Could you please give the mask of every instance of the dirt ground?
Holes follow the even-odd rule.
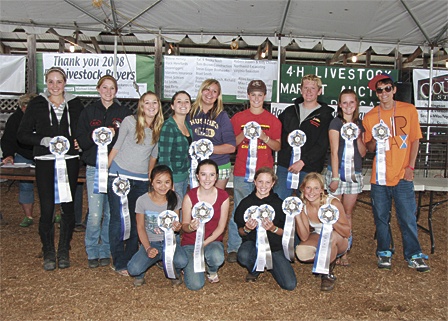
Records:
[[[220,284],[206,284],[202,290],[195,292],[187,290],[184,284],[174,289],[159,268],[153,266],[146,275],[146,284],[138,288],[133,287],[132,278],[119,276],[109,267],[88,269],[84,244],[84,233],[74,233],[71,255],[71,268],[49,272],[43,271],[37,220],[30,228],[18,227],[23,217],[21,209],[17,203],[18,188],[16,182],[8,189],[9,182],[3,182],[1,186],[0,210],[8,224],[0,227],[1,290],[0,314],[2,320],[329,320],[448,320],[447,277],[447,203],[437,208],[433,218],[436,242],[435,254],[430,254],[429,235],[419,230],[420,241],[424,252],[430,255],[431,273],[419,273],[409,268],[403,259],[400,235],[395,217],[392,221],[392,229],[396,247],[392,271],[378,270],[376,266],[373,217],[369,206],[359,202],[354,214],[354,247],[350,254],[350,267],[336,267],[337,284],[331,293],[320,292],[320,279],[311,274],[312,265],[293,263],[298,280],[298,287],[292,292],[281,290],[269,273],[264,273],[257,283],[246,283],[244,279],[246,271],[237,264],[226,263],[219,271]],[[426,225],[427,210],[423,210],[421,223]],[[368,202],[369,194],[363,193],[359,198]],[[436,194],[436,199],[448,198],[446,194]],[[34,212],[40,213],[36,203]]]

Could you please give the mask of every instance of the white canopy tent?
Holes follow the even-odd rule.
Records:
[[[28,34],[43,34],[51,27],[60,35],[68,36],[78,31],[90,36],[95,36],[104,31],[111,32],[118,35],[132,33],[142,40],[152,39],[159,35],[171,42],[179,41],[187,35],[196,43],[207,43],[214,35],[220,42],[229,43],[241,36],[247,44],[261,44],[267,37],[274,45],[278,45],[279,38],[287,38],[286,44],[293,40],[302,48],[311,49],[320,41],[325,49],[336,51],[344,44],[353,52],[363,52],[371,46],[377,54],[388,53],[395,49],[404,54],[412,53],[419,47],[447,48],[448,38],[448,1],[444,0],[249,0],[155,0],[149,1],[123,0],[44,0],[36,1],[14,0],[2,0],[0,4],[1,8],[0,31],[11,32],[17,27],[24,28]]]
[[[170,42],[178,42],[187,35],[194,42],[198,44],[208,43],[214,36],[222,43],[230,43],[241,38],[248,44],[260,44],[268,38],[273,45],[280,47],[295,41],[300,48],[312,49],[320,42],[323,48],[330,51],[337,51],[346,46],[351,52],[362,53],[371,47],[376,54],[390,54],[394,49],[396,53],[409,54],[416,52],[418,48],[429,51],[431,59],[430,88],[432,88],[432,59],[435,52],[448,46],[448,0],[152,0],[148,1],[126,0],[43,0],[36,1],[15,0],[1,0],[0,5],[0,32],[12,32],[17,28],[23,28],[28,34],[44,34],[50,29],[59,35],[70,36],[78,32],[93,37],[103,32],[111,33],[117,36],[131,33],[141,40],[150,40],[156,38],[162,38]]]
[[[259,45],[268,38],[273,45],[279,48],[294,41],[301,49],[313,49],[319,42],[325,50],[338,52],[346,47],[353,53],[363,54],[370,47],[378,54],[388,54],[392,52],[404,54],[417,53],[418,48],[431,53],[431,62],[434,53],[448,46],[448,1],[444,0],[185,0],[153,0],[149,1],[127,0],[43,0],[36,1],[15,0],[1,0],[0,5],[0,32],[12,32],[17,28],[23,28],[28,34],[42,34],[48,31],[63,36],[73,36],[79,32],[92,37],[104,32],[115,34],[115,54],[117,49],[118,36],[133,33],[139,40],[163,39],[169,42],[179,42],[187,36],[197,44],[208,43],[214,36],[221,43],[230,43],[235,40],[242,39],[248,44]],[[77,36],[72,38],[77,42]]]

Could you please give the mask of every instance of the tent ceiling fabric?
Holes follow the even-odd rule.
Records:
[[[407,54],[412,52],[419,46],[426,46],[437,40],[436,47],[448,47],[448,1],[444,0],[423,1],[419,0],[264,0],[153,0],[149,1],[95,0],[103,5],[94,7],[91,0],[47,0],[35,1],[13,0],[1,0],[0,31],[11,32],[17,27],[23,28],[28,33],[43,34],[50,28],[54,28],[61,35],[71,35],[77,29],[89,36],[94,36],[104,31],[111,32],[117,31],[122,34],[134,33],[139,40],[150,40],[160,34],[169,42],[178,42],[187,35],[196,43],[207,43],[214,36],[222,43],[229,43],[240,35],[250,45],[261,44],[267,37],[274,45],[278,45],[278,34],[282,35],[282,45],[286,45],[294,39],[299,46],[306,49],[311,49],[320,41],[327,50],[337,50],[345,43],[352,52],[364,51],[371,46],[376,53],[388,53],[397,48],[402,53]]]

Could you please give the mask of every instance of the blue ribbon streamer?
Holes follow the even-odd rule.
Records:
[[[99,159],[98,154],[97,154],[95,170],[94,181],[94,194],[100,194],[99,189],[99,167],[98,169]]]
[[[55,169],[54,180],[54,184],[55,204],[59,204],[61,203],[59,193],[59,188],[57,176],[56,162],[55,161],[55,166],[54,171]]]

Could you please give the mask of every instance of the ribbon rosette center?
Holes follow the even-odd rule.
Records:
[[[322,223],[329,224],[333,224],[338,220],[339,216],[339,210],[334,205],[329,204],[325,206],[325,205],[320,208],[320,212],[318,216]]]
[[[198,206],[197,205],[195,206],[194,217],[198,219],[201,223],[204,223],[209,221],[213,215],[212,210],[213,212],[213,207],[210,205],[204,202]]]

